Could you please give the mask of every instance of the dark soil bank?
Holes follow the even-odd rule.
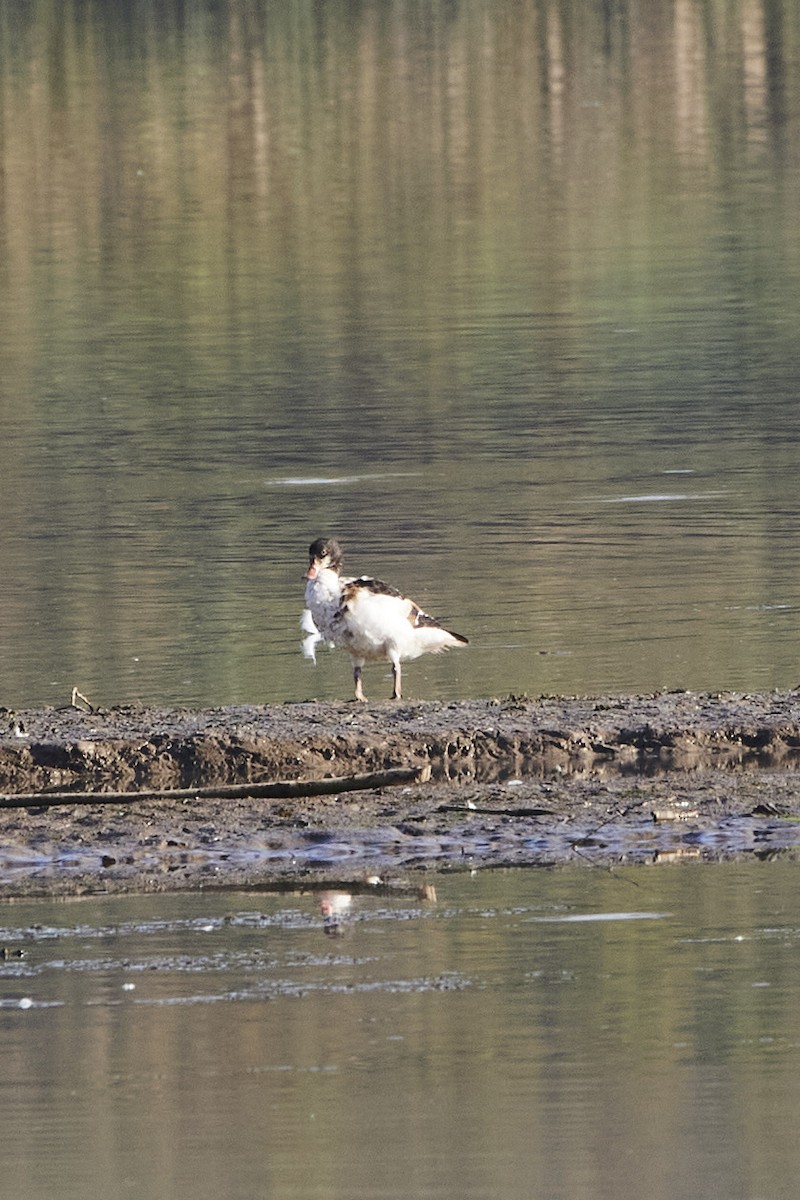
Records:
[[[799,841],[800,691],[763,695],[669,693],[642,697],[507,699],[453,703],[301,704],[194,711],[123,708],[88,713],[74,708],[5,714],[0,746],[0,789],[7,797],[34,792],[42,799],[0,810],[0,897],[205,887],[272,887],[308,882],[374,886],[376,876],[387,886],[410,880],[424,870],[567,862],[611,863],[746,854],[792,854]],[[113,804],[41,803],[55,791],[148,791],[353,775],[398,766],[431,768],[432,782],[298,799],[141,798]]]

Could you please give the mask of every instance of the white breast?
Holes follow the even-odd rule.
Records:
[[[334,619],[341,606],[341,580],[337,573],[328,569],[321,569],[313,580],[308,581],[305,592],[305,602],[315,625],[322,637],[330,641],[336,641]]]

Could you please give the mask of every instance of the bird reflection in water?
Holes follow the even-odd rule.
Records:
[[[351,893],[342,891],[325,891],[320,894],[319,900],[323,921],[323,930],[326,936],[333,937],[341,937],[345,936],[349,928],[351,917],[350,913],[353,897]]]
[[[328,937],[344,937],[349,932],[353,919],[352,908],[355,897],[352,893],[340,890],[324,890],[319,895],[319,901],[323,922],[323,932]],[[426,884],[412,890],[419,900],[435,904],[437,900],[435,887],[431,884]],[[379,885],[380,881],[376,876],[374,883]]]

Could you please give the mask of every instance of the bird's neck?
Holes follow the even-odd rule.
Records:
[[[313,612],[314,608],[327,607],[334,604],[338,605],[341,594],[341,581],[339,573],[329,568],[322,568],[314,579],[309,581],[306,587],[306,602]]]

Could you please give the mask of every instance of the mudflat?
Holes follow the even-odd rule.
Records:
[[[89,711],[86,706],[0,713],[0,898],[208,888],[264,888],[333,884],[357,888],[408,886],[433,871],[526,865],[655,863],[679,859],[800,854],[800,690],[761,694],[669,692],[643,696],[505,698],[452,702],[304,703],[194,710],[125,707]],[[263,783],[350,779],[395,768],[416,770],[420,776],[395,786],[355,787],[330,795],[250,795]]]

